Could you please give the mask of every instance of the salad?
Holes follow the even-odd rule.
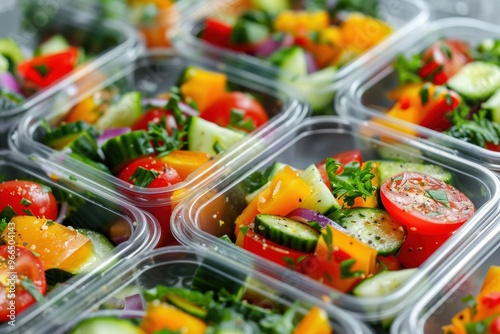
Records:
[[[416,269],[462,225],[475,213],[475,206],[469,198],[452,185],[454,181],[451,173],[440,166],[421,163],[383,160],[363,160],[359,150],[350,150],[338,154],[299,170],[289,165],[277,162],[263,172],[255,172],[240,184],[246,205],[234,221],[234,234],[227,236],[239,247],[286,267],[306,275],[340,291],[363,297],[375,297],[390,293],[413,275]],[[222,225],[233,223],[222,221]]]
[[[269,118],[268,113],[256,97],[241,91],[233,90],[229,92],[226,74],[209,71],[195,66],[187,66],[180,77],[178,85],[154,98],[146,98],[138,91],[121,92],[117,85],[113,85],[86,98],[72,108],[60,123],[51,124],[45,123],[45,133],[40,140],[49,147],[68,153],[71,157],[127,183],[126,192],[131,196],[135,188],[164,188],[178,184],[221,152],[242,139],[250,132],[266,123]],[[160,221],[163,230],[160,246],[172,241],[170,234],[169,214],[170,206],[162,204],[150,209]]]
[[[307,307],[298,301],[284,303],[282,298],[286,298],[277,291],[252,278],[234,270],[229,270],[232,276],[223,276],[216,272],[220,269],[209,266],[199,266],[187,287],[158,285],[150,289],[144,289],[139,293],[120,298],[115,298],[114,302],[120,299],[127,315],[127,311],[144,311],[139,319],[97,314],[81,321],[70,329],[70,333],[109,333],[110,329],[124,333],[214,333],[227,332],[296,334],[301,333],[334,333],[327,313],[318,306]],[[102,307],[111,307],[109,301]],[[205,259],[204,264],[211,263]]]
[[[421,53],[407,57],[399,55],[394,65],[399,77],[399,87],[389,93],[388,96],[395,104],[387,111],[386,115],[440,132],[491,151],[500,151],[500,75],[499,40],[485,39],[475,47],[460,39],[439,39]],[[416,135],[416,130],[396,125],[392,125],[387,121],[376,118],[375,121],[389,126],[396,127],[401,131]]]
[[[83,48],[72,45],[60,34],[55,34],[40,44],[30,56],[26,57],[21,49],[20,45],[12,38],[0,38],[0,112],[10,110],[23,103],[25,99],[42,89],[46,88],[73,71],[77,67],[84,62],[87,57]]]
[[[2,280],[0,287],[0,322],[15,321],[16,316],[35,303],[44,301],[44,295],[74,275],[89,273],[107,260],[122,236],[118,234],[116,240],[107,239],[110,232],[101,232],[86,219],[85,225],[79,220],[83,218],[78,210],[88,210],[85,200],[59,188],[51,187],[40,181],[29,179],[13,179],[2,181],[0,185],[0,274]],[[105,227],[104,215],[103,220],[99,226]],[[100,212],[94,209],[96,216]]]
[[[468,305],[451,319],[451,324],[442,327],[444,334],[471,333],[476,333],[491,334],[500,333],[500,266],[491,266],[487,272],[479,293],[476,297],[471,296],[465,299]]]
[[[200,25],[198,36],[201,40],[213,46],[256,57],[281,70],[278,79],[297,84],[300,89],[304,79],[310,85],[319,88],[332,82],[339,68],[345,65],[382,41],[392,33],[392,28],[378,18],[378,1],[347,1],[329,2],[305,1],[303,6],[296,1],[252,1],[235,2],[223,9],[208,15]],[[327,107],[331,99],[331,94],[327,98],[317,94],[304,92],[316,113]]]

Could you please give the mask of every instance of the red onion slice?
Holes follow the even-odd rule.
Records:
[[[325,227],[326,225],[330,225],[336,229],[348,233],[345,229],[337,223],[329,218],[315,211],[305,208],[297,208],[288,214],[287,217],[304,223],[307,223],[311,221],[314,221],[319,223],[321,227]]]
[[[69,206],[67,201],[63,201],[65,202],[61,202],[58,215],[55,221],[56,222],[60,224],[62,224],[62,223],[66,216],[68,209]]]
[[[113,128],[104,130],[101,136],[98,137],[97,141],[99,146],[103,143],[110,139],[127,133],[131,131],[131,129],[127,127],[122,127],[120,128]]]
[[[165,107],[169,100],[164,98],[150,98],[146,99],[142,99],[142,105],[144,106],[148,105],[148,104],[153,106],[162,108]],[[180,101],[179,106],[180,108],[183,113],[188,115],[197,116],[199,115],[199,112],[190,106]]]
[[[21,94],[21,89],[13,74],[9,72],[5,72],[0,74],[0,88],[19,94]]]
[[[305,57],[307,68],[307,70],[309,74],[318,71],[318,67],[316,61],[310,52],[306,51],[305,52]]]
[[[274,34],[269,37],[259,44],[257,46],[254,54],[258,57],[266,58],[270,56],[278,49],[292,46],[294,42],[294,38],[291,34],[286,34],[278,35]]]
[[[140,311],[144,310],[141,297],[140,294],[135,294],[125,298],[125,306],[124,310],[127,311]]]

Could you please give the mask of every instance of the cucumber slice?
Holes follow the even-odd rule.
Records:
[[[231,31],[230,42],[234,44],[251,44],[258,43],[262,41],[267,38],[270,33],[269,28],[264,24],[257,22],[252,21],[244,18],[239,18]]]
[[[137,130],[139,131],[134,131],[118,136],[112,138],[105,142],[101,147],[104,157],[105,163],[112,172],[118,172],[126,164],[134,159],[154,153],[154,149],[149,140],[147,133],[143,130]]]
[[[284,71],[290,73],[297,75],[301,77],[308,74],[306,58],[304,49],[298,46],[291,46],[291,47],[279,49],[270,56],[269,61],[273,64],[277,66]],[[291,78],[284,76],[283,81],[287,82]]]
[[[289,218],[266,214],[259,214],[255,217],[254,224],[254,231],[268,239],[283,246],[296,250],[306,252],[314,252],[319,236],[319,232],[314,228],[308,225]]]
[[[447,86],[461,95],[466,98],[474,101],[483,100],[489,98],[496,90],[500,88],[500,67],[495,64],[477,61],[466,64],[461,70],[448,80]]]
[[[390,161],[384,161],[374,160],[378,168],[380,184],[395,175],[404,172],[419,172],[433,177],[443,181],[452,185],[453,181],[453,177],[452,173],[439,166],[435,165],[414,163],[410,163]]]
[[[87,237],[91,240],[92,246],[92,254],[90,258],[85,262],[85,264],[73,271],[72,270],[72,274],[78,274],[87,273],[91,272],[94,268],[106,260],[110,255],[114,248],[113,244],[103,235],[97,232],[91,230],[85,229],[78,229],[78,232]]]
[[[397,251],[401,246],[405,238],[405,229],[383,209],[369,208],[354,208],[346,211],[347,216],[340,219],[338,223],[348,231],[348,233],[365,243],[376,249],[379,255],[388,255]]]
[[[267,0],[251,0],[251,4],[252,8],[258,9],[261,10],[271,13],[275,13],[289,9],[290,9],[290,5],[288,1],[289,0],[275,0],[271,1]]]
[[[102,130],[117,127],[130,127],[142,114],[141,93],[136,91],[125,93],[120,99],[120,100],[110,106],[102,116],[96,121],[95,125],[97,128]]]
[[[95,128],[82,121],[64,124],[60,126],[46,135],[45,142],[48,146],[53,148],[59,151],[68,150],[71,152],[87,158],[87,159],[99,161],[97,138],[99,133]]]
[[[57,127],[50,130],[45,136],[44,141],[47,144],[60,139],[65,138],[67,139],[69,135],[75,135],[87,129],[91,128],[91,125],[84,121],[77,121],[75,122],[67,123],[63,123]],[[70,142],[65,142],[64,145],[62,140],[61,144],[53,148],[60,150]],[[99,131],[93,130],[96,137],[99,135]]]
[[[411,269],[406,269],[395,271],[382,271],[364,280],[353,288],[353,295],[360,297],[378,297],[386,295],[396,290],[403,284],[413,276],[414,276],[418,269],[416,267]]]
[[[144,333],[140,328],[135,325],[129,320],[116,317],[106,316],[99,316],[87,319],[86,319],[77,324],[70,332],[70,334],[107,334],[111,333],[130,334],[139,334]]]
[[[100,162],[98,162],[75,152],[72,152],[68,155],[71,157],[88,165],[92,167],[102,171],[108,174],[111,174],[111,172],[107,166]]]
[[[312,194],[303,201],[299,206],[300,207],[309,209],[324,214],[331,211],[332,209],[336,209],[340,207],[339,203],[338,203],[333,194],[326,184],[324,183],[320,173],[316,166],[312,164],[302,172],[300,176],[304,180],[310,185],[312,190]]]
[[[422,152],[416,148],[408,145],[399,143],[396,143],[391,146],[381,145],[377,146],[377,151],[381,158],[386,160],[390,160],[406,162],[420,163],[424,163],[424,160],[419,157],[419,155],[422,155]]]
[[[245,136],[243,133],[222,127],[216,124],[195,116],[191,116],[188,121],[187,128],[188,126],[188,149],[191,151],[197,151],[204,152],[212,156],[218,155],[214,148],[217,145],[221,146],[224,150],[240,140]]]
[[[43,43],[35,50],[34,55],[37,56],[45,55],[53,53],[61,52],[65,50],[70,47],[70,45],[66,39],[65,38],[65,37],[60,34],[56,34],[49,39]]]
[[[492,110],[491,111],[491,117],[493,122],[500,123],[500,90],[499,88],[488,100],[481,104],[481,107]]]
[[[204,320],[207,314],[207,310],[200,306],[186,299],[181,296],[174,293],[171,293],[166,296],[167,302],[171,304],[181,310],[189,314]]]
[[[9,62],[9,72],[14,73],[16,67],[20,62],[24,60],[24,56],[18,43],[14,39],[10,38],[0,38],[0,54],[7,58]]]

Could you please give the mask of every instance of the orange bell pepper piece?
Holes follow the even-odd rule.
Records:
[[[165,163],[174,168],[182,179],[183,181],[190,174],[210,160],[210,155],[206,153],[202,152],[181,150],[174,150],[167,155],[160,158],[161,161]]]
[[[390,26],[383,22],[374,18],[357,13],[356,13],[350,15],[340,26],[342,33],[344,45],[348,50],[358,54],[361,54],[379,43],[392,33],[392,29]]]
[[[204,111],[207,107],[215,101],[225,93],[226,89],[227,78],[225,74],[205,70],[193,67],[189,70],[186,81],[180,86],[180,90],[183,97],[186,101],[194,101],[198,107],[200,112]]]
[[[240,229],[241,227],[250,225],[254,220],[255,216],[261,212],[257,209],[259,204],[267,201],[271,196],[271,189],[267,188],[257,195],[246,207],[240,215],[236,218],[235,223],[235,234],[237,237],[241,234]]]
[[[500,267],[492,266],[489,270],[485,278],[483,285],[479,294],[476,299],[477,299],[476,308],[476,313],[474,314],[473,321],[479,321],[500,313],[500,302],[495,301],[500,299],[498,295],[500,292]]]
[[[333,331],[328,320],[328,316],[326,312],[322,309],[316,306],[311,308],[304,318],[301,320],[294,330],[292,334],[304,334],[308,333],[323,334],[329,334],[333,333]]]
[[[164,303],[158,304],[150,303],[147,307],[145,315],[139,327],[147,333],[151,333],[165,329],[173,331],[179,331],[188,334],[201,334],[205,333],[207,326],[203,321],[172,306]]]
[[[277,215],[281,216],[285,216],[300,205],[302,201],[312,194],[312,190],[309,184],[300,177],[299,173],[295,171],[289,166],[286,166],[276,174],[271,181],[270,187],[271,195],[269,198],[264,201],[257,203],[257,209],[260,213]]]
[[[43,263],[45,270],[56,268],[71,272],[81,267],[92,255],[92,244],[89,238],[78,232],[78,231],[44,218],[39,219],[33,216],[14,216],[11,220],[15,227],[15,244],[29,249],[38,254],[40,259]],[[2,235],[2,240],[7,241],[9,237],[6,228]]]
[[[300,270],[306,275],[338,290],[344,292],[349,292],[359,281],[375,272],[377,252],[375,249],[351,236],[328,225],[322,230],[313,258],[309,259],[309,263],[304,265]],[[355,277],[345,277],[342,272],[342,262],[345,266],[346,261],[352,262],[349,272],[357,272],[360,274]]]
[[[276,31],[285,32],[296,35],[304,31],[319,31],[326,28],[330,25],[330,21],[328,13],[325,11],[320,11],[310,12],[298,10],[287,10],[281,12],[276,18],[274,22],[274,27]]]

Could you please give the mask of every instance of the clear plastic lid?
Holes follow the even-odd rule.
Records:
[[[250,55],[221,48],[205,42],[197,36],[203,29],[204,20],[215,13],[234,13],[248,6],[248,2],[237,0],[214,0],[212,1],[202,1],[184,8],[181,13],[182,21],[176,29],[172,40],[175,46],[182,52],[188,54],[196,54],[201,57],[212,57],[245,69],[249,71],[266,77],[277,78],[294,85],[306,98],[315,112],[320,113],[331,112],[335,92],[347,84],[353,74],[357,72],[366,70],[372,62],[383,54],[385,50],[401,42],[410,33],[426,22],[429,17],[428,5],[423,1],[409,1],[405,0],[399,1],[383,0],[379,2],[379,9],[378,16],[385,22],[394,28],[394,32],[387,38],[337,71],[313,74],[305,77],[283,71],[269,62]],[[305,4],[299,1],[292,1],[295,7],[304,8]],[[363,34],[360,39],[367,38]]]
[[[450,38],[462,40],[468,43],[473,47],[477,46],[482,40],[489,38],[494,39],[500,37],[500,26],[468,18],[448,18],[433,22],[407,38],[405,42],[392,48],[375,64],[364,72],[359,74],[353,84],[340,92],[336,102],[336,108],[340,116],[354,119],[369,120],[375,117],[391,124],[400,129],[407,129],[419,137],[427,139],[428,143],[475,161],[495,171],[500,171],[500,153],[480,147],[427,128],[387,116],[385,113],[394,103],[387,97],[387,93],[398,86],[398,79],[397,74],[393,67],[393,62],[398,54],[403,54],[407,57],[414,54],[422,52],[437,40],[444,38]]]
[[[226,178],[212,184],[207,188],[184,201],[173,211],[172,230],[175,236],[183,244],[202,249],[213,248],[228,257],[234,258],[240,262],[257,266],[264,272],[271,273],[286,283],[315,296],[330,296],[333,303],[352,312],[363,320],[374,322],[392,318],[405,307],[412,304],[432,283],[446,271],[451,260],[456,258],[461,249],[480,232],[488,228],[499,211],[498,201],[500,197],[499,187],[500,181],[492,172],[483,167],[424,144],[409,137],[373,124],[343,120],[336,117],[313,117],[290,129],[284,135],[266,138],[262,142],[267,150],[256,152],[244,167],[233,169],[229,168],[224,174]],[[353,149],[360,150],[363,160],[380,159],[389,155],[393,158],[397,157],[405,161],[416,161],[435,164],[444,168],[452,174],[456,187],[472,200],[477,210],[467,222],[420,266],[418,271],[400,287],[386,295],[379,297],[363,298],[337,291],[294,271],[266,260],[220,239],[222,235],[234,236],[235,219],[247,205],[242,197],[241,182],[256,171],[263,171],[277,161],[302,169],[338,153]]]
[[[79,320],[100,314],[115,315],[120,315],[120,312],[107,310],[91,313],[109,302],[116,295],[126,296],[130,294],[142,293],[144,289],[151,289],[159,285],[174,287],[190,288],[195,273],[198,268],[202,268],[207,275],[215,275],[228,284],[241,284],[254,295],[260,296],[257,305],[263,305],[271,309],[279,305],[288,306],[299,300],[304,310],[320,303],[319,299],[307,295],[298,290],[283,284],[241,263],[237,263],[214,252],[201,252],[180,246],[172,246],[155,250],[149,253],[144,253],[130,261],[112,269],[100,280],[87,287],[88,293],[83,297],[79,298],[74,294],[71,305],[63,308],[53,308],[50,313],[46,313],[46,321],[40,324],[42,332],[61,333],[75,324]],[[332,323],[335,333],[372,333],[369,329],[363,324],[344,311],[332,305],[321,305],[327,312]],[[140,317],[137,311],[129,315]]]
[[[391,333],[434,333],[443,332],[442,327],[451,324],[452,318],[468,306],[467,299],[472,296],[474,300],[480,291],[487,273],[491,266],[500,266],[500,222],[497,218],[491,229],[485,230],[466,247],[451,261],[448,270],[421,296],[417,302],[396,318],[391,329]]]
[[[96,266],[72,277],[45,295],[45,301],[31,306],[22,312],[16,312],[13,323],[15,327],[6,323],[0,324],[0,331],[6,333],[30,326],[30,324],[38,325],[43,317],[43,313],[54,305],[65,305],[70,301],[69,296],[76,292],[125,259],[148,251],[154,248],[160,238],[160,228],[156,219],[149,214],[127,203],[120,201],[111,193],[105,193],[93,188],[82,179],[75,178],[72,173],[49,161],[33,156],[29,158],[18,153],[10,151],[0,151],[0,172],[4,182],[14,180],[32,180],[49,187],[56,198],[61,201],[59,211],[66,212],[65,217],[67,224],[76,230],[80,228],[102,233],[115,247],[111,252],[98,262]],[[69,210],[63,211],[63,205],[68,205]],[[35,247],[30,248],[36,252]]]
[[[84,177],[97,188],[114,190],[119,197],[147,210],[154,212],[162,227],[162,245],[166,238],[171,243],[169,218],[171,207],[187,196],[195,192],[203,182],[210,182],[212,173],[222,166],[243,164],[248,156],[246,152],[249,148],[255,149],[254,144],[259,138],[301,121],[309,113],[309,109],[294,97],[293,92],[285,89],[279,84],[236,69],[221,63],[208,60],[196,60],[168,50],[159,50],[142,57],[133,64],[124,68],[114,66],[101,70],[95,78],[87,77],[83,80],[94,82],[91,91],[75,97],[71,96],[73,86],[78,86],[81,81],[75,81],[65,90],[59,92],[28,114],[19,122],[17,130],[11,138],[11,147],[28,154],[35,153],[65,165],[79,175]],[[138,90],[146,97],[152,97],[167,91],[172,85],[176,85],[180,76],[187,65],[193,65],[226,74],[232,89],[254,94],[258,96],[268,114],[269,121],[236,144],[191,174],[183,181],[167,187],[155,188],[146,188],[134,186],[115,177],[95,169],[45,145],[41,142],[44,120],[54,124],[68,113],[70,108],[90,94],[110,84],[122,85],[128,90]]]
[[[53,84],[29,97],[23,102],[12,109],[1,111],[0,116],[0,147],[7,147],[6,139],[8,131],[20,116],[62,88],[68,86],[71,81],[82,77],[111,63],[116,65],[128,63],[136,58],[143,50],[143,46],[136,32],[129,25],[117,20],[103,20],[99,17],[84,12],[74,11],[68,2],[34,2],[21,0],[19,1],[4,1],[0,7],[0,37],[13,39],[19,44],[26,59],[32,57],[39,43],[52,35],[60,34],[67,39],[70,44],[83,48],[87,54],[93,58]]]

